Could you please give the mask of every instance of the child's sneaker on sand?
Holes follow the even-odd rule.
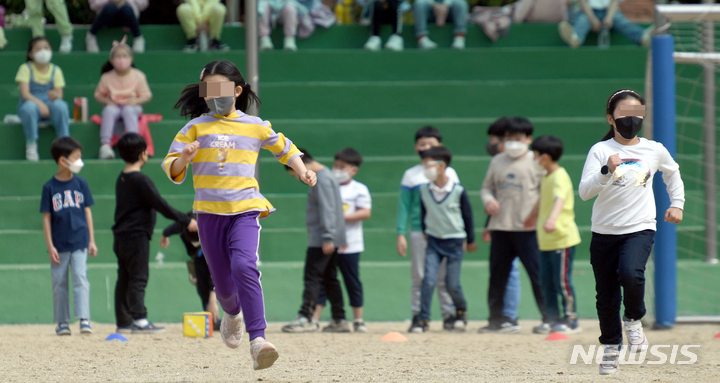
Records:
[[[81,319],[79,324],[80,328],[80,333],[83,334],[92,334],[93,330],[88,319]]]
[[[419,317],[414,315],[412,324],[408,331],[411,333],[420,333],[427,332],[429,329],[429,325],[428,321],[419,319]]]
[[[261,337],[251,340],[251,345],[250,350],[253,361],[253,370],[259,370],[264,369],[272,366],[279,356],[278,352],[274,345]]]
[[[243,324],[243,315],[241,310],[237,315],[233,316],[228,314],[224,315],[221,321],[220,330],[221,337],[226,346],[233,349],[239,347],[244,333]]]
[[[542,323],[541,325],[533,327],[533,333],[538,334],[549,334],[552,330],[552,326],[548,323]]]
[[[322,329],[322,332],[345,333],[349,333],[351,332],[349,324],[346,319],[340,319],[336,320],[333,320],[326,326]]]
[[[631,321],[627,321],[623,321],[625,333],[628,343],[628,347],[630,352],[634,352],[643,351],[647,350],[649,342],[648,342],[643,330],[641,320]]]
[[[147,323],[143,326],[133,323],[131,326],[132,334],[150,334],[165,333],[165,327],[159,327],[155,325],[151,322],[147,321]]]
[[[557,332],[565,334],[577,334],[582,332],[582,328],[579,325],[577,321],[568,324],[566,323],[557,323],[552,326],[552,332]]]
[[[65,322],[61,322],[60,324],[59,322],[55,330],[57,335],[71,335],[71,332],[69,327],[67,323]]]
[[[353,329],[355,333],[368,333],[369,331],[368,327],[366,325],[363,321],[358,321],[353,323]]]
[[[619,363],[620,345],[603,345],[603,358],[600,364],[599,369],[599,375],[613,375],[619,373]]]
[[[319,328],[319,324],[316,322],[314,322],[308,318],[301,315],[294,320],[288,324],[282,327],[283,332],[293,333],[312,332],[316,332]]]

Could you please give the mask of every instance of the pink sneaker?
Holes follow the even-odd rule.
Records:
[[[228,348],[237,348],[241,343],[244,332],[242,310],[235,316],[225,314],[222,319],[220,326],[220,331],[221,337]]]
[[[261,337],[257,337],[251,341],[251,354],[253,361],[253,370],[259,370],[271,367],[278,358],[279,356],[278,352],[274,345]]]

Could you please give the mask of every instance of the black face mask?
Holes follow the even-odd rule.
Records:
[[[486,146],[487,153],[491,156],[494,156],[499,153],[499,143],[494,143],[488,142]]]
[[[641,129],[643,120],[642,118],[633,116],[624,117],[615,119],[615,124],[618,132],[623,138],[627,139],[631,139],[637,135]]]

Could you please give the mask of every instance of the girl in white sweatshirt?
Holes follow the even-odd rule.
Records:
[[[625,309],[622,320],[631,352],[646,349],[648,344],[640,321],[646,313],[644,302],[645,267],[653,245],[656,228],[656,210],[652,186],[655,173],[661,170],[670,198],[671,206],[666,212],[664,218],[667,222],[680,223],[683,217],[684,195],[684,186],[680,176],[679,167],[665,147],[660,143],[636,136],[641,129],[645,110],[644,99],[637,93],[631,90],[620,90],[611,95],[607,103],[607,121],[612,126],[604,138],[590,149],[583,170],[579,188],[579,195],[584,201],[596,197],[592,212],[591,262],[596,280],[597,308],[601,332],[599,340],[605,347],[603,361],[600,365],[600,375],[617,374],[619,363],[619,348],[622,343],[622,331],[620,314],[621,302]]]

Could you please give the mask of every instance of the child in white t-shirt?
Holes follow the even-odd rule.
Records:
[[[340,185],[339,189],[342,201],[345,220],[347,246],[339,249],[338,266],[342,274],[353,312],[354,319],[353,326],[354,332],[369,332],[363,320],[363,293],[362,284],[359,277],[359,263],[360,255],[364,250],[364,242],[362,221],[369,219],[371,215],[371,197],[367,186],[353,179],[362,163],[362,155],[352,148],[344,148],[335,155],[333,167],[333,173]],[[326,301],[325,291],[322,287],[314,314],[313,321],[318,322]]]

